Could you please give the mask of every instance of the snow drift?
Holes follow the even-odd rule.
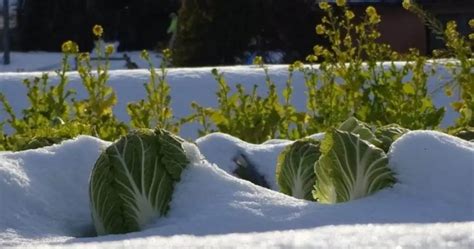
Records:
[[[158,219],[141,232],[95,237],[89,205],[88,190],[89,173],[100,153],[109,143],[85,135],[50,147],[20,152],[0,152],[0,247],[26,247],[45,248],[49,247],[72,248],[152,248],[158,246],[166,248],[194,247],[199,248],[262,248],[371,247],[375,248],[404,246],[416,248],[473,248],[474,242],[474,144],[445,134],[429,131],[413,131],[403,136],[393,144],[389,153],[389,164],[397,175],[398,182],[392,188],[383,190],[365,198],[334,205],[325,205],[293,198],[239,179],[229,174],[234,156],[243,152],[275,189],[274,171],[278,154],[290,141],[275,141],[259,145],[248,144],[226,134],[213,134],[200,139],[196,142],[203,155],[194,150],[193,161],[183,173],[181,181],[177,184],[168,216]]]

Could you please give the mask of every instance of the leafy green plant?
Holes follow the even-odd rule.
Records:
[[[104,46],[101,38],[103,30],[98,24],[92,29],[97,38],[96,43],[96,52],[98,56],[98,64],[94,73],[89,54],[85,53],[80,54],[77,60],[78,66],[78,72],[84,87],[87,93],[87,98],[80,100],[72,99],[75,111],[75,118],[85,123],[90,124],[91,129],[88,133],[106,140],[113,140],[127,132],[127,126],[123,123],[117,120],[113,113],[113,108],[117,102],[117,97],[113,88],[107,85],[109,77],[109,59],[115,48],[111,45]]]
[[[201,134],[212,130],[212,126],[216,127],[219,131],[236,136],[246,141],[254,143],[260,143],[269,139],[277,137],[287,138],[293,134],[289,131],[290,123],[304,119],[305,115],[299,115],[290,103],[292,91],[290,81],[283,92],[284,104],[281,103],[274,83],[269,76],[268,69],[263,63],[261,57],[257,57],[254,63],[264,69],[266,86],[268,90],[266,96],[262,97],[257,94],[258,85],[254,85],[251,93],[247,93],[245,88],[239,84],[236,87],[236,93],[231,93],[231,89],[225,80],[223,74],[214,69],[212,72],[218,84],[218,90],[217,94],[218,104],[218,108],[203,108],[195,102],[192,106],[195,110],[195,114],[192,115],[193,119],[201,123],[206,130],[201,130]]]
[[[392,186],[395,182],[394,174],[388,166],[388,159],[384,151],[374,146],[370,143],[360,138],[360,136],[347,132],[333,129],[326,133],[325,137],[321,144],[321,156],[314,166],[316,178],[313,195],[318,202],[327,203],[333,203],[344,202],[364,197],[376,192],[384,188]]]
[[[312,193],[314,183],[316,179],[314,171],[314,165],[319,158],[320,154],[320,142],[313,139],[303,139],[296,141],[292,144],[286,147],[280,154],[278,158],[276,170],[276,179],[281,192],[299,199],[314,200]]]
[[[452,79],[445,84],[445,89],[448,96],[452,95],[453,89],[457,89],[460,97],[460,101],[451,104],[454,110],[458,112],[460,115],[456,122],[456,127],[474,127],[474,85],[473,87],[474,77],[473,71],[474,63],[474,33],[472,32],[466,37],[462,36],[457,29],[457,25],[455,21],[449,21],[445,26],[432,15],[415,2],[417,1],[403,0],[403,7],[409,11],[417,15],[432,31],[437,37],[445,42],[446,49],[433,51],[434,55],[440,57],[448,57],[456,59],[446,64],[452,74]],[[474,30],[474,19],[469,20],[469,26]]]
[[[175,183],[179,182],[182,171],[189,162],[183,147],[184,140],[162,129],[151,130],[145,129],[132,132],[109,146],[100,156],[95,164],[90,178],[89,189],[93,221],[98,235],[133,232],[141,229],[151,221],[167,213],[172,196]]]
[[[378,25],[381,19],[374,7],[370,6],[366,8],[365,15],[356,21],[356,17],[353,11],[345,5],[345,1],[340,1],[334,7],[326,2],[320,2],[320,7],[326,14],[322,19],[321,23],[316,26],[316,33],[326,38],[330,46],[315,45],[313,54],[307,57],[310,67],[300,67],[304,74],[307,91],[307,107],[311,120],[307,127],[307,134],[323,131],[336,125],[351,116],[372,124],[382,125],[397,123],[412,129],[429,128],[436,128],[440,123],[444,113],[443,108],[435,108],[427,91],[427,82],[429,74],[424,69],[427,60],[414,51],[404,58],[410,61],[401,67],[393,61],[402,58],[386,44],[377,41],[380,36]],[[313,67],[313,63],[321,59],[320,67]],[[387,60],[392,61],[388,69],[385,63],[380,62]]]
[[[374,133],[379,143],[378,147],[382,149],[386,154],[389,150],[393,142],[401,136],[409,131],[408,129],[404,128],[397,124],[392,124],[380,127],[379,127],[375,129]]]
[[[150,80],[144,86],[146,90],[147,96],[146,100],[142,100],[136,103],[129,103],[127,107],[127,112],[129,113],[131,120],[131,126],[135,128],[151,128],[158,127],[169,130],[176,133],[179,132],[179,128],[182,123],[173,121],[173,113],[170,104],[171,100],[170,91],[170,87],[166,80],[167,72],[167,66],[171,58],[171,54],[170,50],[163,50],[163,60],[160,65],[160,74],[157,73],[150,59],[148,52],[145,50],[141,52],[141,57],[149,63]]]
[[[68,100],[74,95],[74,91],[67,88],[68,81],[66,73],[69,68],[68,60],[69,54],[64,54],[61,69],[56,72],[59,79],[59,83],[55,85],[49,85],[49,76],[46,72],[39,77],[32,79],[25,79],[23,82],[26,87],[29,106],[22,110],[22,116],[18,118],[6,97],[0,93],[0,101],[7,116],[5,123],[9,125],[14,131],[11,135],[2,134],[2,148],[8,150],[19,150],[33,148],[42,145],[46,146],[83,133],[85,129],[79,129],[76,124],[70,127],[70,106]],[[43,141],[40,143],[36,142]]]

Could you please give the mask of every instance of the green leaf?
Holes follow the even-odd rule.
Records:
[[[381,142],[380,146],[378,146],[386,152],[387,153],[392,143],[402,135],[408,132],[409,130],[402,127],[396,124],[391,124],[389,125],[383,126],[376,129],[375,134],[377,137]]]
[[[321,156],[314,166],[316,175],[315,188],[313,192],[314,198],[318,201],[324,203],[336,203],[349,201],[367,196],[381,189],[392,186],[395,182],[394,173],[387,167],[388,161],[387,156],[382,150],[363,140],[359,136],[343,131],[334,129],[326,134],[321,146]]]
[[[299,140],[288,146],[281,152],[278,158],[276,170],[276,179],[281,192],[294,197],[297,198],[309,200],[314,200],[311,192],[315,181],[314,164],[318,159],[320,155],[319,148],[320,142],[312,139],[306,139],[302,140]]]
[[[370,126],[364,122],[360,121],[354,117],[351,117],[345,121],[340,125],[338,129],[342,131],[346,131],[355,134],[359,135],[361,139],[368,141],[377,146],[382,143],[381,142],[381,141],[377,139]]]
[[[152,220],[167,213],[175,182],[179,181],[182,171],[189,162],[182,147],[184,140],[164,130],[159,129],[155,130],[142,130],[133,132],[109,146],[100,156],[93,169],[89,184],[89,190],[93,220],[98,235],[126,233],[140,230]]]

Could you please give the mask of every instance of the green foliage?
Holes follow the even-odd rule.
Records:
[[[389,125],[388,125],[376,128],[374,133],[377,138],[378,141],[380,141],[378,147],[385,151],[387,153],[389,150],[392,143],[401,136],[409,131],[409,130],[400,126],[396,124],[391,124]]]
[[[314,171],[314,165],[320,156],[320,142],[312,139],[304,139],[296,141],[292,144],[286,147],[280,154],[278,158],[276,170],[276,179],[281,192],[299,199],[314,200],[312,193],[313,186],[316,179]]]
[[[171,100],[170,91],[170,86],[166,80],[167,72],[166,68],[171,58],[170,50],[163,50],[163,60],[160,66],[160,74],[157,73],[150,59],[148,52],[144,50],[141,55],[143,59],[147,61],[149,65],[150,79],[144,86],[147,94],[146,100],[141,100],[135,103],[129,103],[127,107],[127,112],[129,113],[131,120],[131,126],[134,128],[153,128],[158,127],[169,130],[175,133],[179,132],[180,122],[173,122],[173,113],[170,104]]]
[[[97,53],[101,59],[94,73],[88,53],[79,53],[79,48],[77,44],[71,41],[65,41],[61,47],[63,54],[61,68],[55,72],[60,82],[53,84],[49,83],[49,75],[45,73],[33,79],[25,79],[24,83],[27,89],[27,97],[30,105],[21,112],[22,116],[18,117],[6,97],[0,93],[0,102],[7,116],[1,127],[6,124],[15,131],[9,136],[2,132],[0,137],[1,149],[10,150],[20,150],[40,147],[53,144],[83,134],[91,135],[108,140],[113,140],[126,133],[128,127],[123,123],[119,122],[113,114],[113,108],[117,101],[115,93],[111,87],[107,85],[108,78],[109,58],[114,48],[106,45],[104,51],[98,50]],[[78,63],[78,73],[89,97],[79,100],[74,99],[75,91],[67,87],[69,80],[67,74],[71,69],[68,61],[72,56]],[[102,34],[102,27],[96,26],[101,32],[96,34],[98,48],[103,47],[103,42],[100,38]]]
[[[390,46],[376,41],[381,36],[377,29],[380,19],[375,8],[369,6],[360,21],[356,21],[354,12],[344,5],[333,7],[322,3],[321,7],[326,13],[320,24],[316,26],[316,33],[326,38],[330,42],[328,47],[316,45],[313,54],[307,57],[310,67],[299,67],[304,74],[308,97],[307,106],[312,122],[308,123],[307,132],[309,134],[325,130],[336,125],[349,117],[354,116],[365,122],[381,125],[396,123],[412,129],[436,128],[440,123],[444,113],[443,109],[435,108],[427,91],[428,74],[424,69],[427,60],[414,51],[403,59],[408,61],[401,67],[392,61],[400,59],[400,55],[391,50]],[[314,68],[312,63],[322,57],[322,61],[318,68]],[[391,60],[390,67],[380,61]]]
[[[231,93],[231,89],[225,80],[223,74],[214,69],[211,71],[218,84],[218,92],[216,93],[218,101],[218,108],[205,108],[195,103],[191,106],[195,109],[195,113],[191,118],[203,124],[204,130],[200,130],[201,135],[212,131],[213,125],[221,132],[230,134],[252,143],[259,143],[275,137],[280,137],[287,138],[296,133],[289,130],[291,122],[303,121],[301,117],[290,103],[292,91],[291,82],[287,84],[286,88],[283,92],[284,103],[281,103],[276,88],[275,83],[270,79],[267,67],[263,65],[261,58],[257,57],[256,64],[263,68],[265,75],[265,79],[267,90],[267,95],[263,97],[257,94],[257,85],[254,86],[250,94],[246,93],[245,89],[242,85],[238,84],[235,93]]]
[[[474,75],[473,71],[474,67],[474,32],[471,32],[467,37],[462,36],[457,29],[457,25],[455,21],[451,21],[447,22],[446,27],[433,16],[414,1],[409,1],[405,0],[403,6],[406,9],[415,14],[436,34],[438,38],[444,41],[446,46],[445,51],[441,50],[433,51],[434,56],[454,58],[455,60],[445,65],[451,70],[452,80],[446,82],[445,87],[447,95],[450,96],[454,89],[458,90],[460,98],[460,102],[455,102],[451,104],[454,110],[458,112],[460,115],[456,122],[456,128],[463,127],[474,127]],[[470,19],[469,26],[474,31],[474,19]]]
[[[113,140],[127,132],[127,126],[118,120],[113,114],[113,108],[117,102],[116,94],[112,87],[108,86],[109,74],[109,58],[112,53],[114,48],[109,45],[102,51],[104,41],[99,38],[96,42],[97,53],[99,58],[95,73],[88,54],[82,54],[77,58],[78,64],[78,72],[84,87],[87,93],[87,98],[80,100],[72,100],[75,111],[75,118],[85,123],[90,124],[91,129],[88,133],[95,136],[109,141]]]
[[[93,221],[98,235],[126,233],[140,230],[155,218],[165,215],[168,211],[174,188],[175,183],[179,182],[182,171],[189,162],[182,146],[185,141],[165,130],[159,129],[153,131],[147,129],[132,132],[111,145],[102,153],[95,164],[90,178],[89,189]]]
[[[318,202],[327,203],[333,203],[344,202],[364,197],[374,193],[381,189],[392,186],[395,182],[394,174],[388,166],[388,159],[384,151],[376,147],[352,133],[333,129],[326,133],[323,141],[321,145],[321,156],[314,166],[316,176],[315,189],[313,193],[314,197]]]

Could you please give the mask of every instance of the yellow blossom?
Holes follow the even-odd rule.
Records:
[[[149,59],[149,54],[147,50],[142,50],[140,56],[141,58],[145,60]]]
[[[256,56],[253,61],[253,64],[256,65],[263,65],[263,58],[260,56]]]
[[[316,27],[316,33],[319,35],[323,35],[325,33],[325,29],[324,25],[320,24],[319,23]]]
[[[318,56],[322,54],[324,49],[322,46],[318,45],[317,45],[313,47],[313,50],[314,54]]]
[[[368,6],[366,9],[366,13],[369,17],[375,15],[377,15],[377,13],[376,9],[372,6]]]
[[[113,53],[115,49],[114,50],[114,45],[112,44],[108,44],[107,46],[106,44],[105,51],[106,55],[111,55]]]
[[[326,10],[330,8],[330,5],[326,2],[320,2],[319,4],[319,8],[323,10]]]
[[[97,37],[101,37],[103,34],[103,29],[101,25],[95,25],[92,30],[94,35]]]
[[[61,47],[61,51],[64,53],[75,53],[79,52],[79,48],[77,44],[70,40],[64,42]]]
[[[403,8],[407,9],[408,10],[410,9],[411,5],[411,0],[403,0],[402,4]]]
[[[474,33],[470,33],[472,34],[468,34],[470,35],[468,36],[470,40],[473,40],[474,42]]]
[[[167,48],[167,49],[162,50],[163,56],[168,59],[170,59],[172,55],[172,54],[171,50]]]
[[[372,6],[370,6],[366,8],[366,13],[369,17],[369,19],[370,23],[375,24],[380,22],[381,21],[380,17],[377,13],[376,9]]]
[[[341,7],[345,5],[346,4],[346,0],[336,0],[336,2],[337,6]]]
[[[306,57],[306,61],[313,63],[317,61],[318,59],[318,57],[314,55],[309,55]]]
[[[84,61],[89,60],[89,58],[90,56],[88,52],[83,52],[85,53],[80,53],[79,55],[79,59],[80,61]]]
[[[474,19],[470,19],[470,21],[468,23],[470,27],[474,29]]]
[[[64,53],[69,53],[70,51],[72,41],[68,40],[69,41],[64,42],[61,47],[61,51]]]
[[[345,10],[345,14],[346,18],[350,20],[354,18],[355,16],[355,15],[352,11],[348,10],[346,12]]]
[[[293,68],[299,70],[303,68],[304,68],[304,64],[300,61],[298,60],[296,61],[292,64],[292,66]]]

